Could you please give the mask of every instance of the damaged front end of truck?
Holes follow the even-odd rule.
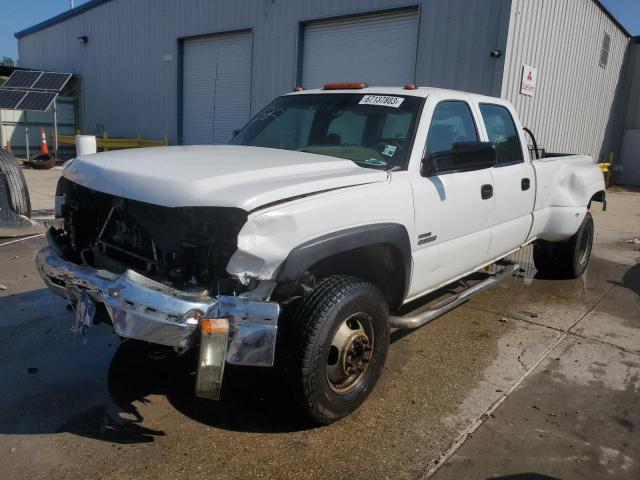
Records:
[[[40,274],[53,292],[69,300],[76,312],[75,328],[85,333],[93,322],[93,312],[103,307],[117,335],[171,347],[181,350],[199,346],[200,352],[196,385],[196,395],[218,400],[225,363],[249,366],[273,366],[279,309],[278,303],[268,301],[269,289],[261,289],[258,281],[242,283],[228,274],[225,268],[237,247],[237,236],[247,219],[247,213],[242,209],[226,207],[188,207],[172,208],[145,203],[96,191],[62,178],[56,196],[56,216],[63,219],[63,228],[49,230],[47,237],[49,245],[39,252],[36,261]]]

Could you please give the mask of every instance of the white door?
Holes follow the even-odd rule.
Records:
[[[515,122],[510,112],[505,106],[487,103],[480,103],[479,108],[488,140],[496,145],[497,166],[493,169],[494,189],[494,213],[491,245],[488,257],[492,259],[500,257],[526,241],[533,221],[533,212],[536,188],[533,168],[529,160],[525,158],[523,143]]]
[[[250,118],[251,77],[251,35],[248,31],[240,33],[223,34],[184,41],[183,53],[183,101],[182,140],[183,144],[218,144],[227,143],[232,137],[233,130],[242,127]]]
[[[409,297],[415,297],[434,289],[480,266],[486,260],[491,238],[491,231],[494,203],[492,191],[493,187],[492,168],[423,177],[415,172],[412,182],[416,229],[413,241],[414,269]],[[444,100],[437,103],[431,118],[426,147],[427,154],[451,150],[454,143],[480,141],[480,136],[476,121],[469,104],[461,100]]]
[[[314,23],[307,25],[304,30],[303,45],[302,86],[306,88],[319,88],[329,82],[347,82],[364,81],[370,85],[387,86],[400,86],[414,81],[418,35],[419,16],[416,10],[402,13],[373,15],[348,19]]]

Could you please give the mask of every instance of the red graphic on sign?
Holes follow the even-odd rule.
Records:
[[[532,81],[533,80],[532,75],[532,71],[529,71],[527,78],[528,81]]]

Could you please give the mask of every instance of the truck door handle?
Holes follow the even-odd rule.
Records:
[[[521,189],[524,191],[529,190],[530,186],[530,179],[528,178],[523,178],[521,181]]]
[[[488,199],[492,198],[493,194],[493,186],[489,184],[486,184],[481,186],[481,195],[482,199]]]

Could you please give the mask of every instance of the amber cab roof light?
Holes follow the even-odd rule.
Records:
[[[305,89],[301,86],[296,86],[295,88],[294,86],[293,92],[297,92],[302,91]]]
[[[323,90],[333,90],[354,89],[363,89],[369,87],[365,82],[338,82],[336,83],[330,83],[324,85]]]
[[[405,90],[416,90],[417,88],[417,86],[413,83],[407,83],[404,87]]]

